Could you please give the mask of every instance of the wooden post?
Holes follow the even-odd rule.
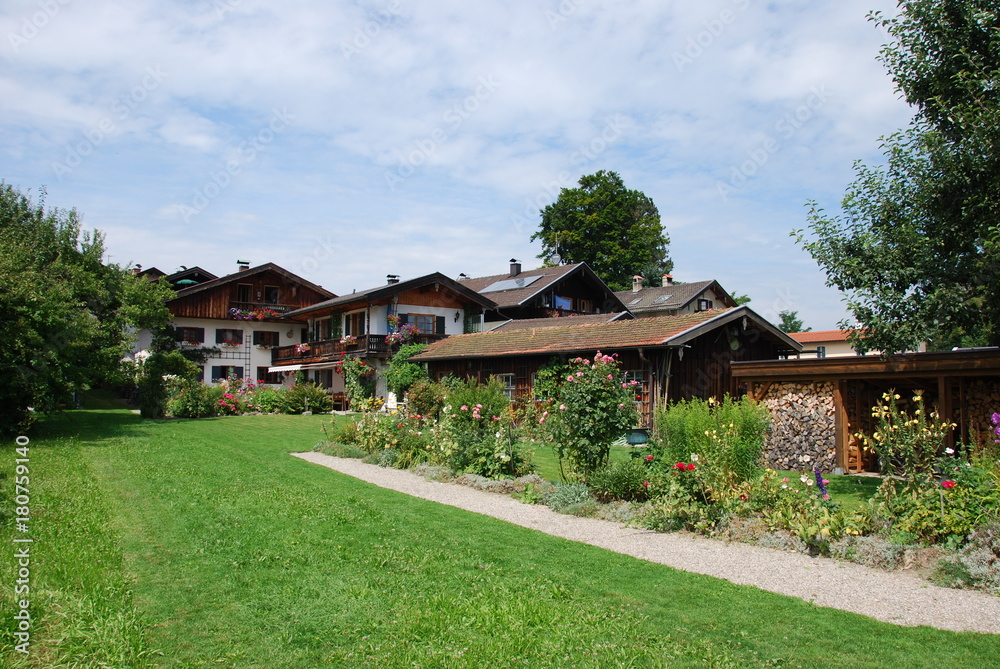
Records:
[[[843,380],[837,380],[834,390],[835,434],[835,461],[844,473],[851,473],[849,465],[848,451],[850,444],[850,429],[849,418],[845,404],[847,393],[847,382]],[[861,471],[861,460],[859,455],[857,471]]]
[[[952,390],[952,379],[941,375],[938,379],[938,391],[939,403],[938,410],[941,421],[951,423],[954,419],[953,411],[954,405],[954,400]],[[955,443],[954,429],[947,433],[944,444],[945,448],[953,448]]]

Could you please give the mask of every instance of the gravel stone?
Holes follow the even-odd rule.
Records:
[[[453,484],[428,481],[410,472],[312,452],[293,455],[387,489],[507,521],[520,526],[690,572],[703,574],[805,600],[820,606],[849,611],[901,626],[929,626],[945,630],[1000,634],[1000,598],[983,592],[951,589],[932,585],[910,571],[884,572],[849,562],[774,550],[736,542],[732,543],[685,533],[661,533],[626,527],[608,521],[557,514],[546,506],[523,504],[510,497]]]

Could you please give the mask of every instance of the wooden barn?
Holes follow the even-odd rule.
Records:
[[[617,354],[629,379],[639,382],[638,403],[644,427],[651,427],[654,410],[665,403],[682,399],[720,397],[727,393],[737,397],[745,392],[745,386],[731,375],[730,363],[739,360],[775,360],[801,351],[801,346],[746,306],[722,310],[711,310],[680,315],[628,320],[577,318],[555,318],[520,320],[488,332],[455,336],[436,342],[412,360],[425,363],[432,378],[438,379],[448,374],[485,380],[493,375],[503,380],[510,398],[532,398],[535,372],[554,358],[564,361],[577,356],[589,357],[598,350],[606,354]]]

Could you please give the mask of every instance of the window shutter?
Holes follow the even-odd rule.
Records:
[[[212,366],[211,370],[212,380],[219,379],[223,378],[223,372],[221,366]]]
[[[443,335],[445,334],[445,316],[436,316],[436,334]]]
[[[408,323],[408,314],[402,313],[404,314],[398,314],[399,320],[399,325],[403,325]]]
[[[224,329],[216,329],[216,334],[215,343],[220,344],[224,341]],[[217,378],[219,377],[214,377]]]
[[[196,341],[199,343],[205,343],[205,328],[196,328],[197,333],[197,337]]]

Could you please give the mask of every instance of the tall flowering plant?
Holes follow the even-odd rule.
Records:
[[[568,371],[558,388],[551,415],[547,421],[558,457],[585,478],[607,461],[611,444],[637,423],[638,413],[635,406],[637,381],[627,381],[615,356],[604,355],[598,350],[592,360],[580,357],[571,360]]]
[[[359,358],[353,357],[348,357],[335,368],[336,372],[344,376],[345,390],[352,409],[356,410],[363,405],[366,400],[374,397],[374,381],[375,369]]]

